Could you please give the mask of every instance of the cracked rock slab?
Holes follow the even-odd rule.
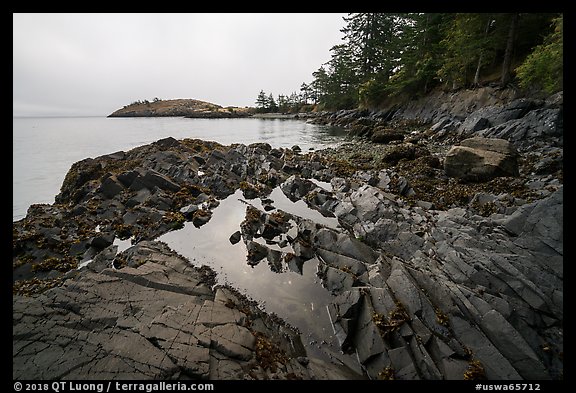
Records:
[[[13,379],[156,379],[191,378],[251,379],[250,370],[259,370],[261,376],[269,378],[268,371],[262,369],[256,360],[256,333],[247,327],[252,323],[244,312],[229,297],[231,292],[210,288],[214,284],[201,268],[194,268],[162,243],[145,241],[127,250],[125,255],[132,267],[127,266],[121,269],[105,268],[99,272],[87,269],[70,275],[63,285],[32,297],[13,296]],[[292,368],[287,362],[276,370],[275,377],[285,379]],[[298,371],[298,378],[312,378],[308,370],[304,368]],[[279,332],[281,328],[269,323],[271,329]]]

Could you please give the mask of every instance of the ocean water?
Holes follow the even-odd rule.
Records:
[[[337,145],[344,140],[345,131],[339,128],[309,124],[302,120],[292,119],[259,119],[253,118],[223,119],[148,118],[65,117],[67,118],[13,118],[13,221],[23,218],[29,206],[35,203],[53,203],[55,195],[59,193],[61,185],[67,172],[73,163],[88,157],[92,158],[122,150],[126,151],[132,148],[153,142],[159,139],[171,136],[177,139],[194,138],[214,141],[224,144],[265,142],[275,147],[291,147],[297,144],[304,151]]]
[[[215,141],[223,144],[265,142],[275,147],[290,147],[297,145],[304,151],[339,145],[346,140],[346,132],[338,128],[309,124],[302,120],[288,119],[196,119],[174,118],[111,118],[87,117],[83,118],[13,118],[13,221],[24,217],[29,206],[34,203],[52,203],[70,166],[80,160],[129,149],[171,136],[177,139],[196,138]],[[182,229],[164,234],[158,238],[196,266],[206,265],[216,271],[218,283],[230,285],[257,302],[261,308],[279,316],[302,333],[303,343],[309,355],[347,366],[358,374],[362,373],[354,356],[341,353],[327,310],[333,295],[323,287],[317,273],[319,262],[316,258],[306,261],[300,271],[273,272],[265,259],[255,266],[248,266],[246,256],[248,252],[244,243],[231,244],[229,237],[240,228],[240,223],[244,220],[247,203],[263,210],[260,199],[245,200],[240,189],[235,193],[222,200],[208,223],[198,229],[188,222]],[[322,217],[318,212],[307,207],[304,201],[291,202],[277,186],[270,195],[276,208],[298,216],[310,219],[332,228],[338,228],[338,219]],[[115,240],[121,251],[130,246],[130,241]],[[332,189],[329,183],[316,182],[323,188]],[[277,251],[291,252],[290,246]]]

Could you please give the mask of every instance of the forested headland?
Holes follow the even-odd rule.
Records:
[[[301,84],[299,93],[281,94],[275,100],[273,94],[261,90],[255,103],[259,112],[289,112],[362,108],[377,109],[423,96],[435,89],[455,90],[489,85],[522,89],[530,93],[552,94],[563,89],[563,14],[553,13],[353,13],[344,18],[346,25],[342,30],[342,43],[331,47],[331,59],[312,74],[313,81]]]

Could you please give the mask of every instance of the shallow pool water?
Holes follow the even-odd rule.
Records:
[[[217,273],[217,283],[230,285],[259,304],[267,313],[274,313],[301,331],[303,342],[310,356],[343,363],[355,368],[355,361],[353,357],[341,353],[327,311],[327,306],[333,298],[330,292],[322,286],[321,280],[317,275],[319,259],[313,258],[304,262],[301,273],[286,269],[279,273],[272,271],[265,258],[253,267],[247,263],[247,248],[242,240],[233,245],[229,240],[231,235],[240,229],[240,224],[245,218],[247,203],[264,212],[261,199],[245,200],[240,189],[220,202],[219,206],[214,209],[212,217],[208,223],[198,228],[189,222],[182,229],[162,235],[158,240],[165,242],[174,250],[187,258],[196,266],[207,265]],[[273,206],[290,214],[309,219],[332,228],[338,228],[338,219],[324,217],[318,212],[309,208],[304,201],[291,202],[277,186],[268,197],[273,200]],[[320,186],[328,188],[330,184],[315,182]],[[292,251],[289,244],[281,251]]]

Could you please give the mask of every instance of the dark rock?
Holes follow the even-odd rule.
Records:
[[[459,122],[455,120],[451,117],[450,116],[446,116],[439,119],[435,124],[434,123],[430,129],[430,130],[436,133],[441,132],[453,131],[457,129],[459,125]]]
[[[84,254],[86,250],[90,245],[90,241],[88,240],[83,240],[85,241],[81,241],[73,243],[70,248],[69,252],[72,256],[77,255]]]
[[[123,186],[116,176],[112,175],[103,180],[99,190],[105,197],[109,198],[113,198],[121,192],[124,188]]]
[[[554,253],[563,254],[563,186],[547,198],[521,207],[503,221],[503,224],[507,231],[520,238],[515,242],[520,242],[526,246],[543,253]]]
[[[262,205],[265,211],[270,211],[275,209],[275,207],[273,205],[274,201],[268,198],[264,198],[266,199],[262,199]]]
[[[191,220],[193,217],[195,212],[199,210],[199,207],[195,204],[192,204],[185,206],[180,209],[180,213],[182,213],[186,219]]]
[[[167,211],[171,209],[173,201],[171,197],[163,191],[155,190],[156,192],[152,193],[146,200],[146,204],[148,207],[152,207],[160,211]]]
[[[553,174],[558,171],[563,169],[563,154],[559,154],[554,156],[548,156],[543,158],[538,162],[534,166],[534,173],[538,175],[544,175]]]
[[[493,106],[484,107],[474,112],[467,117],[460,128],[461,132],[466,135],[477,132],[484,129],[501,125],[512,120],[518,119],[522,117],[537,105],[534,101],[526,99],[518,99],[502,106],[497,105]]]
[[[514,329],[506,320],[503,316],[494,310],[491,310],[482,316],[482,328],[487,334],[488,338],[498,347],[500,352],[510,360],[512,365],[523,378],[530,380],[537,380],[550,379],[546,371],[544,366],[519,332]]]
[[[374,311],[366,297],[364,297],[361,304],[356,324],[355,334],[353,339],[354,343],[360,363],[364,364],[371,358],[386,351],[387,347],[381,334],[379,329],[374,322]],[[377,377],[375,374],[370,377]]]
[[[241,232],[239,231],[237,231],[231,235],[229,239],[230,243],[233,244],[233,245],[238,243],[241,239]]]
[[[264,246],[252,240],[248,240],[246,243],[247,252],[248,252],[247,256],[248,264],[251,265],[256,265],[263,259],[268,256],[268,249]]]
[[[168,137],[159,140],[153,143],[157,146],[164,149],[177,146],[181,143],[179,141],[172,137]]]
[[[76,163],[74,163],[66,175],[59,194],[55,198],[56,203],[79,202],[87,192],[85,186],[88,181],[98,179],[102,174],[102,166],[99,161],[91,158],[87,158]]]
[[[204,163],[206,162],[205,159],[203,157],[196,155],[195,155],[191,158],[193,159],[200,165],[206,164]]]
[[[468,134],[490,127],[491,125],[490,121],[485,116],[483,113],[477,113],[467,117],[463,124],[462,123],[461,129],[463,133]]]
[[[295,175],[291,175],[280,187],[286,196],[293,201],[296,201],[302,198],[312,191],[313,189],[317,188],[316,184],[309,180],[300,177]]]
[[[198,228],[208,223],[212,216],[212,212],[208,210],[200,209],[198,209],[193,213],[192,220],[193,225]]]
[[[350,290],[354,283],[354,277],[350,274],[344,271],[329,266],[325,266],[317,273],[323,278],[322,282],[324,287],[328,290],[334,294],[338,294],[344,291]]]
[[[385,144],[394,141],[400,141],[404,139],[404,133],[393,128],[378,127],[373,130],[371,135],[370,140],[375,143],[381,143]]]
[[[93,237],[91,241],[90,242],[90,246],[95,248],[98,249],[103,249],[107,247],[113,243],[114,239],[114,235],[112,234],[100,234],[94,237]]]
[[[341,349],[346,352],[350,350],[350,346],[354,344],[351,342],[355,331],[353,323],[358,317],[363,296],[359,289],[360,288],[352,288],[349,290],[343,291],[335,297],[333,302],[329,305],[328,310],[330,314],[332,322],[336,331],[335,332],[337,338],[341,346]]]
[[[139,174],[130,185],[130,189],[137,191],[143,188],[146,188],[152,190],[155,186],[163,190],[174,192],[180,190],[180,186],[172,181],[167,177],[153,170],[142,170]]]
[[[152,195],[151,191],[150,190],[143,188],[145,189],[138,190],[135,195],[126,201],[126,207],[131,208],[132,208],[138,205],[144,204]]]
[[[140,174],[137,170],[131,170],[120,173],[118,176],[117,174],[117,179],[126,187],[130,187],[132,183]]]
[[[370,264],[375,262],[377,255],[373,249],[364,243],[345,234],[326,228],[322,228],[314,234],[314,242],[315,246],[326,250]]]

